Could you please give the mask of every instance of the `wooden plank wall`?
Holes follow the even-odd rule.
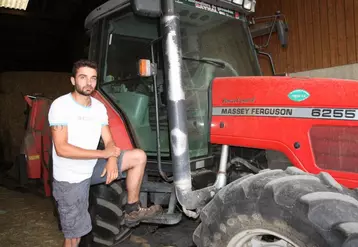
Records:
[[[258,0],[255,17],[259,17],[273,14],[278,10],[285,14],[289,27],[289,43],[287,48],[281,48],[276,34],[273,35],[269,46],[264,51],[272,54],[277,73],[289,73],[331,67],[347,64],[357,63],[358,59],[358,0]],[[260,63],[265,75],[271,75],[271,72],[268,61],[265,57],[260,57]],[[255,38],[254,42],[259,45],[267,41],[268,36]]]

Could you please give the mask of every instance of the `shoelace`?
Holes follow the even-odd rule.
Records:
[[[147,211],[151,209],[149,208],[145,208],[139,207],[139,211]]]

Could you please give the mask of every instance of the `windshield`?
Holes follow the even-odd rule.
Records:
[[[180,17],[180,21],[183,55],[184,59],[183,63],[189,71],[196,71],[201,61],[196,62],[191,59],[184,58],[199,58],[209,60],[214,60],[226,65],[226,68],[215,68],[213,72],[215,76],[229,76],[238,75],[242,76],[259,75],[260,71],[257,63],[257,59],[249,39],[244,19],[234,19],[239,14],[232,11],[227,13],[230,17],[196,8],[189,5],[182,2],[182,4],[177,4],[178,10]],[[209,63],[205,66],[212,67]]]
[[[210,12],[177,2],[176,6],[181,20],[180,25],[183,61],[183,83],[186,96],[187,118],[189,137],[189,153],[191,158],[206,157],[209,153],[209,118],[208,91],[211,81],[216,77],[252,75],[256,75],[260,73],[254,52],[251,46],[242,21],[215,13]],[[137,146],[145,151],[148,156],[155,156],[157,148],[156,139],[156,111],[153,78],[139,78],[138,73],[138,59],[151,59],[151,42],[160,36],[159,20],[148,19],[136,16],[128,9],[127,14],[108,18],[105,25],[105,46],[102,53],[100,90],[106,94],[121,110],[126,118]],[[167,96],[164,81],[163,51],[161,42],[157,42],[154,46],[155,61],[158,65],[158,72],[157,77],[159,103],[158,107],[161,149],[162,156],[170,158],[170,143],[166,100]]]

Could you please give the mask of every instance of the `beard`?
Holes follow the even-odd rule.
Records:
[[[74,88],[76,92],[84,96],[89,96],[93,93],[94,89],[94,88],[86,86],[82,88],[81,88],[76,84]]]

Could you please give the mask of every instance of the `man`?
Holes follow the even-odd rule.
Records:
[[[139,201],[140,188],[146,164],[146,154],[141,150],[137,149],[124,151],[119,149],[113,141],[108,124],[108,118],[106,108],[101,102],[90,96],[95,89],[97,81],[97,68],[95,63],[87,60],[81,60],[74,63],[71,80],[74,91],[58,98],[52,103],[48,117],[51,128],[53,143],[53,195],[57,203],[63,233],[65,238],[63,247],[77,246],[81,238],[92,230],[91,220],[88,211],[88,196],[91,183],[104,183],[108,184],[119,178],[119,174],[126,171],[127,175],[126,181],[128,193],[125,209],[125,220],[129,223],[138,223],[142,220],[152,217],[161,210],[161,206],[153,206],[149,208],[141,208]],[[96,150],[101,136],[105,145],[105,150]]]

